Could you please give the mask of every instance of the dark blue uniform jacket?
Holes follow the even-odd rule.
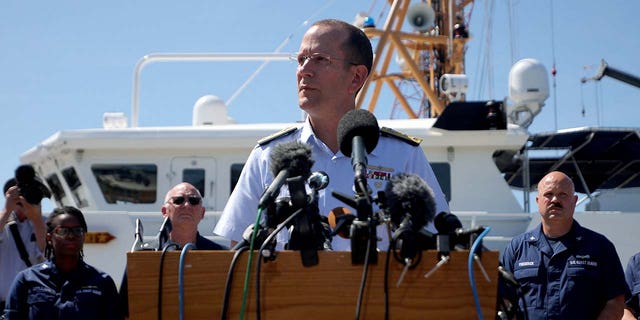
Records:
[[[504,268],[512,273],[521,285],[527,311],[530,319],[595,319],[603,308],[607,301],[626,292],[626,286],[622,267],[614,246],[605,236],[581,226],[575,219],[570,232],[557,241],[553,249],[550,241],[544,236],[541,225],[512,239],[503,254],[502,261]],[[505,297],[515,296],[514,290],[501,281],[500,294]],[[525,308],[522,299],[518,299],[521,309]]]

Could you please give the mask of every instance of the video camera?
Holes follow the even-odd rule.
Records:
[[[36,175],[34,168],[30,165],[20,165],[15,171],[15,179],[16,185],[19,189],[20,195],[24,197],[28,203],[35,205],[40,204],[43,197],[50,198],[51,196],[51,192]]]

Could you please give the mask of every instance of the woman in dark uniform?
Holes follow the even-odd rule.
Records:
[[[87,231],[87,224],[81,211],[73,207],[56,208],[48,217],[46,223],[47,232],[45,254],[47,261],[20,272],[12,284],[4,315],[8,319],[123,319],[118,304],[117,290],[112,278],[104,272],[98,270],[84,262],[82,252],[85,235]]]

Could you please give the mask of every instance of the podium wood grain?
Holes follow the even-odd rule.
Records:
[[[265,320],[276,319],[353,319],[363,271],[363,265],[352,265],[350,252],[319,252],[320,263],[312,267],[303,267],[299,252],[284,251],[278,253],[276,261],[261,264],[261,318]],[[399,288],[395,285],[403,267],[391,257],[389,273],[389,307],[390,319],[477,319],[467,268],[468,252],[452,252],[450,261],[428,278],[423,275],[436,265],[437,251],[425,251],[419,265],[408,272]],[[234,252],[222,251],[189,251],[185,257],[184,282],[185,319],[219,319],[227,274]],[[131,319],[157,319],[157,297],[160,252],[128,252],[129,302]],[[379,253],[377,265],[370,265],[361,312],[361,319],[384,319],[384,264],[386,253]],[[492,282],[487,282],[478,266],[474,262],[474,275],[484,317],[494,319],[497,288],[498,251],[483,252],[482,262]],[[178,319],[179,312],[178,285],[179,251],[166,253],[164,264],[162,312],[163,319]],[[234,273],[227,315],[229,319],[239,319],[248,253],[244,252],[239,260]],[[256,319],[255,270],[256,260],[254,257],[245,319]]]

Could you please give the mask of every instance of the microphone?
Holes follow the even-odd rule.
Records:
[[[462,228],[462,225],[458,217],[453,214],[443,211],[438,214],[434,219],[434,225],[439,234],[453,234],[458,229]]]
[[[413,174],[401,173],[392,177],[387,183],[385,190],[385,194],[387,198],[387,209],[390,213],[391,222],[396,226],[400,226],[406,215],[410,215],[410,220],[413,230],[416,231],[424,227],[428,222],[433,221],[435,214],[435,200],[432,190],[420,176]]]
[[[476,227],[467,229],[461,228],[457,228],[455,231],[456,236],[461,237],[468,237],[475,234],[479,234],[483,232],[486,228],[483,226],[478,226]]]
[[[380,133],[378,123],[374,115],[366,110],[362,109],[355,109],[346,113],[339,122],[337,130],[338,142],[340,146],[340,150],[345,156],[350,156],[357,183],[355,188],[366,188],[364,181],[366,181],[367,154],[372,152],[375,148],[378,142]],[[367,190],[358,190],[365,193]]]
[[[134,242],[131,249],[131,252],[139,251],[144,250],[144,245],[143,238],[144,233],[143,226],[141,220],[137,217],[135,227]]]
[[[163,221],[156,237],[157,237],[157,248],[156,248],[158,251],[163,249],[164,245],[169,241],[170,237],[170,233],[172,229],[171,219],[167,216]]]
[[[498,266],[498,270],[501,277],[504,279],[516,289],[520,288],[520,284],[512,273],[508,271],[502,266]]]
[[[485,226],[478,226],[476,227],[467,229],[461,228],[457,228],[454,232],[454,240],[452,244],[456,248],[470,248],[477,237],[481,233],[485,230]]]
[[[341,118],[337,129],[338,143],[343,154],[350,157],[354,173],[354,185],[356,193],[355,199],[344,203],[354,202],[357,213],[357,217],[351,227],[350,236],[351,242],[352,264],[362,264],[366,258],[369,263],[377,263],[377,242],[376,226],[377,220],[373,219],[372,201],[366,180],[367,166],[367,154],[374,150],[378,142],[380,133],[378,124],[374,115],[364,109],[355,109],[348,112]],[[370,248],[368,257],[365,257],[368,248]],[[331,193],[336,196],[336,192]]]
[[[385,194],[387,198],[387,209],[390,213],[391,224],[397,228],[393,234],[391,242],[394,249],[400,249],[400,257],[394,252],[396,259],[404,263],[408,260],[418,262],[413,259],[419,254],[419,248],[426,247],[417,243],[419,231],[429,222],[432,221],[435,214],[435,199],[431,189],[422,178],[414,174],[400,173],[390,179],[385,187]]]
[[[327,173],[323,171],[312,172],[311,174],[307,181],[308,184],[310,188],[316,191],[318,191],[326,188],[328,185],[330,181],[329,177]]]
[[[301,176],[305,179],[310,176],[311,168],[314,162],[311,158],[311,148],[305,144],[298,141],[285,142],[274,147],[270,155],[270,168],[272,173],[275,177],[273,181],[265,191],[259,201],[258,209],[264,209],[275,200],[279,193],[280,189],[289,177]]]
[[[455,249],[457,245],[468,246],[465,244],[460,243],[460,238],[456,236],[456,230],[461,229],[462,225],[460,221],[456,215],[443,211],[438,214],[434,219],[434,226],[438,232],[437,239],[437,245],[438,251],[448,254],[449,251]]]
[[[306,178],[300,176],[286,179],[291,199],[290,205],[292,210],[296,211],[301,210],[295,217],[290,233],[290,238],[287,247],[290,250],[299,250],[301,255],[302,262],[304,266],[310,266],[317,265],[319,261],[317,250],[331,250],[331,242],[330,229],[326,217],[320,216],[318,206],[317,191],[315,190],[309,195],[305,194],[305,188]]]

